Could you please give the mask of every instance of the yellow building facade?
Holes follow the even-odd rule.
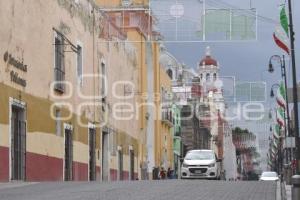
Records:
[[[156,92],[160,98],[157,98],[155,103],[159,109],[157,113],[157,119],[155,122],[155,145],[156,143],[155,152],[155,167],[162,167],[165,169],[169,168],[173,169],[174,168],[173,164],[174,160],[173,149],[173,119],[171,106],[172,104],[171,93],[172,95],[171,80],[167,74],[162,67],[158,65],[159,66],[155,71],[156,77],[155,84],[155,88]]]
[[[0,30],[0,52],[1,56],[0,65],[0,181],[20,180],[33,181],[66,181],[75,180],[79,181],[96,180],[125,180],[138,178],[140,163],[140,125],[132,119],[129,123],[117,117],[122,114],[122,106],[136,103],[136,97],[126,99],[125,83],[129,82],[134,84],[138,83],[137,51],[132,44],[125,44],[126,34],[114,26],[92,1],[56,0],[52,1],[34,0],[26,1],[8,0],[0,2],[1,17],[0,22],[5,28]],[[121,82],[115,86],[116,80]],[[108,35],[107,28],[111,29]]]
[[[126,32],[128,41],[132,41],[136,48],[138,56],[138,84],[136,88],[136,93],[138,104],[138,116],[140,128],[140,133],[141,137],[139,150],[141,163],[141,174],[140,178],[144,178],[145,174],[142,177],[142,172],[147,172],[146,174],[151,177],[153,167],[173,167],[173,147],[172,124],[171,107],[166,108],[162,108],[163,100],[163,93],[171,93],[171,82],[170,78],[165,71],[161,69],[159,61],[160,57],[160,42],[153,31],[153,18],[148,14],[149,4],[149,0],[132,0],[126,7],[123,0],[104,1],[100,0],[96,1],[102,10],[109,15],[114,23],[122,30]]]
[[[0,54],[2,58],[0,62],[0,181],[22,180],[31,181],[71,181],[104,180],[102,181],[147,179],[155,166],[169,167],[172,162],[170,131],[172,126],[170,122],[160,117],[163,112],[160,107],[162,90],[170,91],[170,83],[165,73],[159,67],[159,44],[152,32],[152,19],[143,8],[148,6],[148,1],[134,1],[131,7],[140,7],[142,10],[123,12],[101,10],[110,7],[121,7],[121,1],[55,0],[51,1],[37,0],[22,1],[14,0],[0,1],[0,22],[5,28],[0,31]],[[119,26],[120,15],[123,20],[126,26]],[[141,19],[133,23],[133,19]],[[146,21],[147,26],[141,26]]]

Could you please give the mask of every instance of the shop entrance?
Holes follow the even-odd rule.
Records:
[[[96,132],[94,128],[90,128],[89,131],[89,180],[91,181],[95,181],[96,179],[96,160],[95,155],[96,139]]]
[[[70,129],[65,129],[65,152],[64,169],[64,180],[67,181],[71,181],[73,178],[72,172],[73,164],[73,147],[72,134],[72,130]]]
[[[11,118],[11,169],[11,179],[14,180],[25,180],[26,158],[26,129],[25,112],[24,108],[14,105],[12,105],[11,109],[12,113]]]

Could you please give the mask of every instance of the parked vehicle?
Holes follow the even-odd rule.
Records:
[[[269,171],[265,171],[267,172],[263,172],[262,175],[261,175],[259,180],[262,181],[278,181],[279,179],[278,174],[275,172]]]
[[[221,162],[221,160],[217,158],[217,157],[213,150],[190,150],[186,155],[182,162],[181,173],[181,178],[184,179],[194,178],[201,179],[219,179],[220,177],[220,166],[219,162]]]

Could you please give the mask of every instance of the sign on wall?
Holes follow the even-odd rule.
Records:
[[[21,77],[20,72],[27,72],[27,65],[23,63],[23,60],[20,60],[18,59],[8,52],[5,52],[4,57],[3,55],[4,62],[8,65],[12,66],[13,67],[10,71],[10,78],[11,82],[13,82],[23,87],[26,87],[27,83],[27,81],[23,78]]]

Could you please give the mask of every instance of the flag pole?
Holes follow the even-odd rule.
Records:
[[[293,86],[293,98],[294,110],[295,130],[296,150],[296,174],[300,174],[299,167],[300,143],[299,145],[299,131],[298,106],[298,102],[297,83],[296,68],[295,53],[295,49],[294,43],[295,39],[294,37],[295,35],[293,27],[292,7],[291,0],[288,0],[289,18],[290,37],[291,49],[292,70]]]

